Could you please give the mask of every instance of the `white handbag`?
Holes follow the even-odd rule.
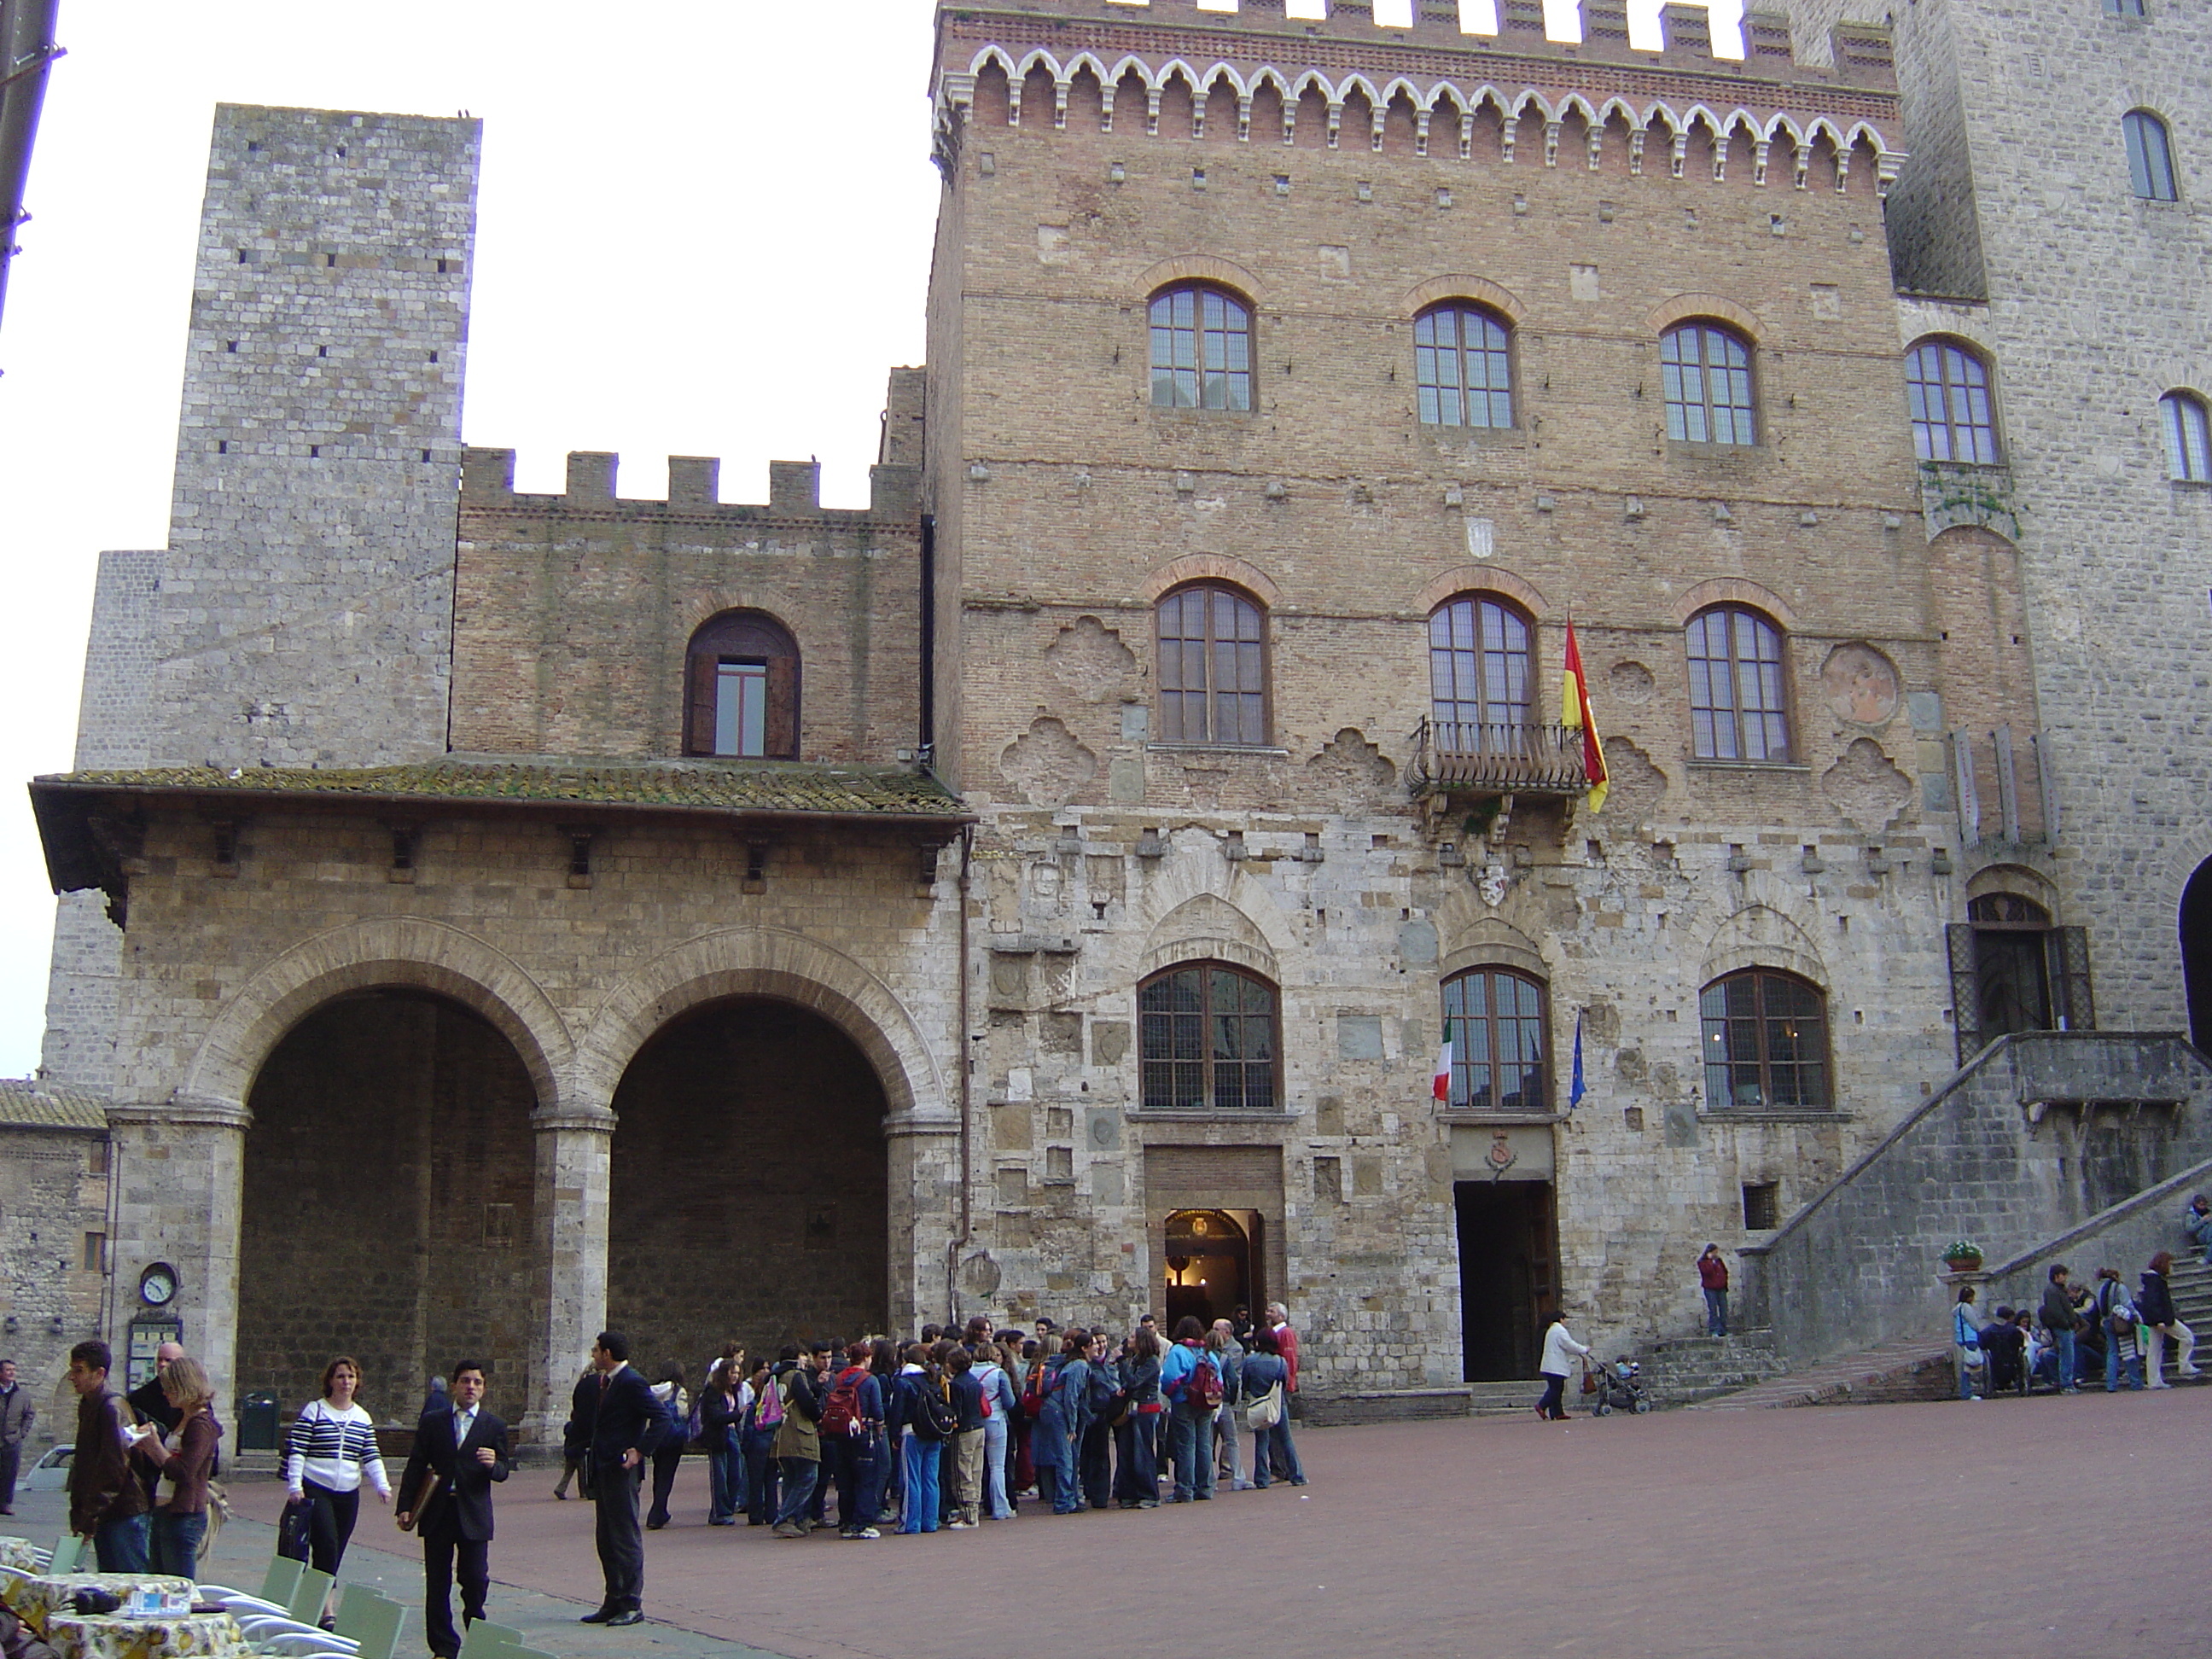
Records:
[[[1265,1393],[1246,1407],[1244,1413],[1247,1427],[1255,1431],[1262,1431],[1276,1426],[1282,1421],[1284,1410],[1282,1382],[1277,1382]]]

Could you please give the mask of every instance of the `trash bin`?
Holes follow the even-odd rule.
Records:
[[[238,1412],[239,1444],[240,1450],[275,1450],[277,1447],[277,1397],[270,1392],[251,1392],[241,1395]]]

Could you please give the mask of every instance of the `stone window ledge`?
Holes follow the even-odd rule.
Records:
[[[1131,1122],[1273,1126],[1279,1127],[1297,1123],[1300,1114],[1216,1110],[1156,1110],[1127,1108],[1121,1115]]]
[[[1570,1115],[1563,1113],[1486,1112],[1437,1110],[1433,1115],[1436,1121],[1448,1126],[1495,1127],[1528,1127],[1553,1125],[1567,1121]]]
[[[1829,1108],[1778,1109],[1700,1109],[1698,1113],[1698,1121],[1711,1123],[1795,1124],[1799,1123],[1843,1123],[1856,1121],[1854,1115],[1843,1109]]]
[[[1685,763],[1692,771],[1762,775],[1810,775],[1812,769],[1809,763],[1800,762],[1759,762],[1696,758]]]
[[[1170,742],[1151,742],[1146,746],[1149,752],[1170,755],[1175,754],[1212,755],[1229,757],[1241,756],[1270,759],[1288,759],[1288,749],[1269,745],[1205,744]]]

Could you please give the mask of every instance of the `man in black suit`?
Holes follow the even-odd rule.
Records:
[[[457,1561],[465,1626],[483,1620],[489,1580],[488,1549],[493,1536],[492,1482],[506,1480],[510,1471],[508,1431],[504,1421],[480,1407],[486,1381],[481,1364],[466,1360],[453,1368],[448,1403],[436,1406],[422,1413],[399,1489],[404,1509],[395,1516],[401,1528],[416,1528],[424,1548],[426,1631],[429,1650],[439,1659],[456,1659],[462,1643],[452,1619],[451,1595]]]
[[[643,1465],[661,1438],[666,1418],[642,1376],[628,1364],[629,1344],[621,1332],[605,1331],[598,1336],[591,1356],[596,1375],[580,1383],[563,1438],[568,1454],[582,1462],[596,1510],[596,1540],[605,1585],[603,1604],[580,1621],[617,1626],[642,1623],[643,1548],[637,1512]]]

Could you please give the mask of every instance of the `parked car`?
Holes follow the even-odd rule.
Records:
[[[59,1492],[65,1489],[74,1450],[74,1443],[53,1445],[32,1468],[21,1482],[26,1490],[33,1492]]]

